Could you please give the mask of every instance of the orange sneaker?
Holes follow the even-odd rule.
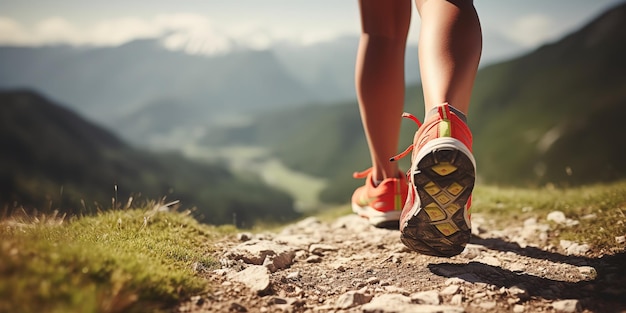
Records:
[[[393,228],[398,229],[398,223],[408,191],[407,179],[403,173],[399,173],[400,178],[388,178],[382,181],[378,186],[374,186],[374,182],[372,176],[372,167],[362,172],[357,172],[353,174],[353,178],[366,178],[365,185],[357,188],[353,194],[351,201],[353,211],[360,216],[368,219],[370,223],[376,227],[383,228]]]
[[[409,248],[423,254],[448,257],[461,253],[470,239],[471,232],[470,215],[471,195],[475,181],[475,161],[471,151],[472,135],[466,123],[451,111],[448,103],[438,106],[438,114],[428,119],[422,126],[413,115],[407,113],[403,115],[412,119],[421,126],[415,135],[413,144],[397,157],[392,158],[392,161],[402,157],[412,150],[412,164],[408,176],[411,187],[400,218],[401,241]]]

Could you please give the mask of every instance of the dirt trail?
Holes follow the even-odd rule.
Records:
[[[223,265],[223,269],[202,273],[218,287],[210,294],[194,297],[176,309],[183,312],[626,312],[626,285],[623,280],[626,266],[625,252],[600,257],[593,255],[593,251],[586,245],[564,241],[557,247],[548,245],[548,238],[554,234],[547,222],[529,219],[517,226],[501,229],[489,224],[479,215],[473,215],[473,239],[461,255],[450,258],[440,258],[421,255],[407,250],[399,240],[399,231],[373,228],[362,218],[350,215],[328,223],[311,218],[289,226],[279,233],[254,235],[239,234],[237,240],[222,242],[218,256]]]

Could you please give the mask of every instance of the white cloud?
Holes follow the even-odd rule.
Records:
[[[124,17],[101,20],[87,25],[78,25],[63,17],[50,17],[40,21],[33,25],[25,25],[10,17],[0,17],[0,44],[19,45],[29,46],[51,44],[91,45],[96,46],[115,46],[137,39],[162,37],[162,43],[168,49],[185,51],[192,54],[209,54],[224,53],[239,47],[261,50],[269,48],[274,42],[286,40],[301,44],[309,44],[332,39],[338,35],[336,31],[318,28],[311,31],[286,27],[280,23],[269,25],[260,21],[250,20],[244,22],[226,21],[219,25],[206,16],[192,13],[173,13],[169,14],[161,14],[146,18],[134,17]]]
[[[513,41],[525,47],[532,47],[551,39],[558,35],[558,29],[554,20],[553,20],[547,15],[539,13],[528,14],[517,19],[508,27],[502,30],[504,35]]]
[[[21,45],[25,45],[32,44],[33,42],[27,31],[18,23],[14,20],[10,18],[0,16],[0,44]]]
[[[175,14],[162,14],[149,18],[127,17],[103,20],[84,27],[74,24],[61,17],[53,17],[45,19],[30,27],[24,25],[9,17],[0,17],[0,44],[21,45],[64,44],[81,45],[112,46],[121,44],[139,38],[148,38],[163,37],[163,43],[167,48],[185,51],[189,53],[205,53],[209,54],[226,52],[234,47],[234,39],[240,45],[259,49],[268,47],[272,39],[270,35],[262,32],[248,30],[244,33],[238,30],[231,34],[215,26],[208,17],[196,14],[177,13]]]

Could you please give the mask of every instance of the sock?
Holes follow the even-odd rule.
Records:
[[[452,112],[464,122],[467,124],[467,119],[464,113],[463,113],[451,105],[449,105],[450,111]],[[438,107],[435,107],[430,110],[430,111],[426,113],[424,120],[424,121],[428,120],[431,116],[438,114]]]

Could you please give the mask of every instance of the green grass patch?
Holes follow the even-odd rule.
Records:
[[[615,237],[626,235],[626,180],[612,183],[598,184],[572,188],[558,188],[551,186],[531,189],[527,188],[507,188],[478,185],[473,196],[472,211],[481,214],[503,228],[531,217],[537,217],[544,220],[551,211],[561,211],[569,218],[579,221],[578,225],[570,227],[555,225],[560,239],[572,240],[577,242],[590,244],[595,252],[602,253],[611,253],[624,250],[623,244],[617,243]]]
[[[216,261],[211,257],[212,243],[233,229],[228,227],[216,227],[200,224],[187,214],[174,212],[159,212],[153,209],[109,210],[96,216],[64,219],[50,216],[27,216],[3,218],[0,222],[0,312],[82,312],[157,311],[167,309],[183,298],[209,290],[208,282],[198,274],[198,269],[212,269],[218,266]]]

